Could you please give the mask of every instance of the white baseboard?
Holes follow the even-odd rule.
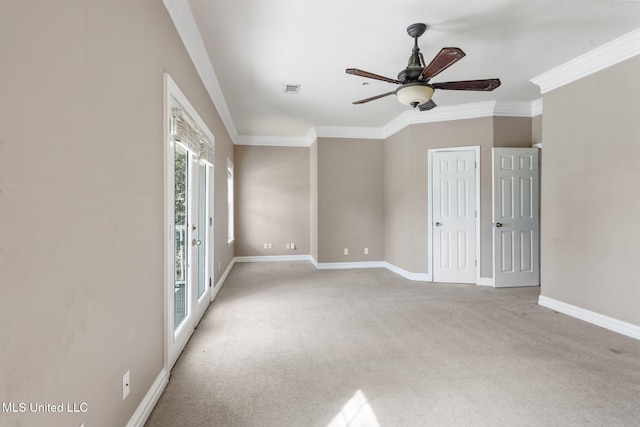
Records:
[[[538,304],[544,307],[570,316],[587,322],[636,339],[640,339],[640,326],[635,325],[588,310],[547,297],[540,295]]]
[[[384,267],[393,272],[409,280],[416,281],[432,282],[432,275],[429,273],[413,273],[405,270],[401,268],[387,262],[384,262]]]
[[[214,289],[212,290],[211,301],[215,301],[214,300],[222,287],[226,279],[234,265],[236,261],[235,258],[233,258],[218,281],[215,285]]]
[[[311,261],[312,259],[310,255],[276,255],[274,256],[239,256],[234,258],[234,262],[264,262],[287,261]]]
[[[330,269],[350,269],[373,268],[385,268],[384,263],[380,261],[375,261],[371,262],[344,262],[322,263],[314,263],[315,267],[319,270]]]
[[[166,370],[162,369],[140,404],[126,425],[126,427],[143,427],[163,392],[169,380],[169,376]]]
[[[495,282],[494,278],[479,277],[476,284],[480,286],[486,286],[495,287]]]

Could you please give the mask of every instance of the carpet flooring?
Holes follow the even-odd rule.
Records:
[[[497,289],[472,285],[412,282],[384,269],[316,270],[309,262],[237,263],[174,367],[170,381],[145,426],[153,427],[176,426],[313,426],[325,427],[397,426],[640,426],[640,342],[536,305],[540,288]]]

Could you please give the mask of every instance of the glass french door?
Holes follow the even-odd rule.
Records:
[[[210,266],[212,242],[212,234],[211,199],[210,194],[212,174],[212,166],[205,162],[178,142],[173,142],[172,158],[173,174],[173,249],[172,254],[173,280],[170,286],[169,304],[171,320],[170,324],[172,332],[169,345],[170,367],[174,364],[210,302]]]

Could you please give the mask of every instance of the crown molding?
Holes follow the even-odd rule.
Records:
[[[238,134],[216,75],[200,34],[191,9],[186,0],[162,0],[165,6],[202,81],[221,118],[230,137],[234,143],[238,140]]]
[[[348,127],[324,126],[316,128],[318,137],[329,138],[352,138],[375,139],[385,139],[413,124],[432,123],[438,122],[496,116],[519,117],[532,117],[542,113],[541,100],[537,100],[533,102],[501,102],[491,101],[439,107],[435,110],[424,112],[416,110],[408,110],[402,113],[384,126],[379,128],[371,127]]]
[[[268,136],[257,136],[239,135],[234,143],[236,145],[265,146],[301,147],[309,147],[316,141],[318,136],[316,132],[316,128],[312,127],[306,137],[290,137]]]
[[[383,128],[375,127],[351,127],[329,126],[319,126],[315,128],[318,137],[331,138],[343,138],[366,139],[384,139]]]
[[[531,103],[531,107],[532,117],[534,117],[543,114],[543,100],[544,99],[540,98]]]
[[[233,143],[237,145],[306,147],[312,146],[318,137],[331,138],[385,139],[410,125],[495,116],[522,117],[532,117],[542,113],[541,100],[532,102],[500,102],[492,101],[449,106],[442,106],[427,112],[412,110],[405,111],[382,127],[354,127],[322,126],[312,127],[306,137],[251,136],[238,134],[218,80],[200,34],[188,1],[184,0],[162,0],[206,89],[218,112]],[[639,44],[640,32],[632,41],[627,40],[626,44],[634,43]]]
[[[530,118],[534,116],[534,103],[537,101],[527,102],[503,102],[499,101],[501,102],[496,102],[496,104],[494,112],[494,116],[509,117],[526,117]]]
[[[639,28],[561,65],[531,79],[530,81],[540,87],[542,94],[558,88],[611,66],[637,55],[640,54],[640,28]]]

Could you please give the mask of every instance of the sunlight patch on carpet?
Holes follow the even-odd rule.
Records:
[[[334,418],[327,427],[380,427],[378,420],[366,397],[362,391],[358,390],[350,400],[346,403],[338,414]]]

